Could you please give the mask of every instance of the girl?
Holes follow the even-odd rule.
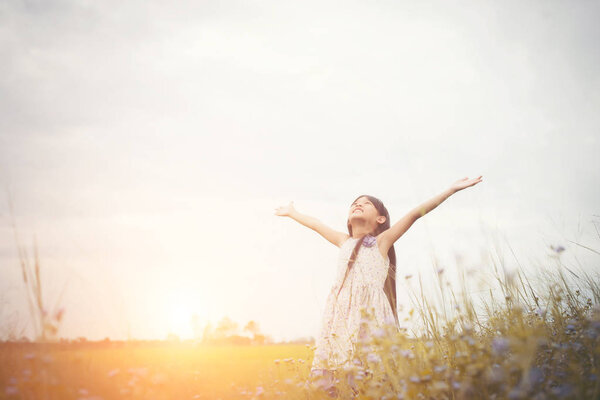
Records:
[[[368,334],[361,320],[363,307],[373,314],[376,330],[389,326],[398,331],[398,319],[396,305],[395,269],[396,257],[393,245],[412,225],[416,220],[432,210],[454,193],[481,182],[482,176],[472,179],[466,177],[455,182],[447,189],[440,194],[413,209],[390,228],[389,213],[381,201],[373,196],[361,195],[350,206],[347,222],[348,234],[334,230],[315,218],[302,214],[295,210],[292,202],[287,206],[277,208],[275,214],[279,216],[288,216],[305,226],[314,230],[340,249],[338,264],[337,277],[327,299],[320,334],[316,341],[316,348],[311,370],[311,376],[324,376],[330,389],[338,371],[351,363],[357,341],[365,338]]]

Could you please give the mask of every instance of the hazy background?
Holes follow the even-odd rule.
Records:
[[[490,1],[449,3],[441,1],[307,1],[292,3],[273,1],[129,1],[1,1],[0,5],[0,200],[0,324],[31,330],[7,199],[12,196],[19,238],[31,253],[35,234],[40,254],[46,302],[60,302],[66,309],[61,337],[164,338],[170,331],[184,337],[191,335],[190,318],[195,312],[204,324],[228,316],[242,325],[252,318],[278,340],[318,334],[324,302],[334,278],[338,248],[293,220],[273,215],[275,208],[294,200],[296,208],[344,232],[349,204],[361,193],[381,198],[394,221],[459,178],[483,175],[483,182],[456,194],[418,222],[395,244],[399,271],[398,302],[407,305],[404,274],[431,274],[433,254],[451,277],[457,254],[469,268],[482,269],[494,239],[526,265],[548,263],[549,245],[564,245],[564,260],[597,268],[598,256],[569,242],[575,241],[598,249],[597,225],[600,200],[600,155],[599,1]],[[516,266],[517,259],[507,250],[506,264]]]

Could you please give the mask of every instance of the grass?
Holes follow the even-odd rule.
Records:
[[[38,343],[3,343],[0,352],[0,398],[21,399],[329,399],[334,392],[341,398],[378,399],[600,399],[600,280],[597,275],[564,266],[557,252],[555,267],[542,270],[534,277],[528,277],[522,269],[511,272],[498,268],[491,269],[499,290],[486,292],[478,299],[471,294],[464,273],[456,289],[446,281],[445,273],[438,269],[435,273],[437,296],[423,288],[421,279],[416,286],[407,285],[414,308],[409,312],[417,329],[411,332],[405,329],[398,333],[373,329],[369,340],[356,346],[353,366],[337,373],[335,382],[309,378],[313,347],[303,345],[219,346],[196,345],[190,342],[149,344],[121,342],[65,344],[42,341]],[[365,310],[362,324],[373,327],[369,312]]]
[[[422,277],[405,281],[412,305],[405,322],[411,322],[412,330],[377,329],[368,311],[364,309],[363,326],[372,328],[369,340],[356,344],[352,366],[336,372],[333,381],[308,377],[313,348],[302,345],[213,346],[165,342],[160,345],[134,343],[74,344],[54,343],[62,314],[60,307],[51,313],[44,311],[37,254],[32,268],[25,260],[27,254],[19,249],[22,270],[30,301],[31,315],[37,335],[37,343],[0,343],[0,399],[239,399],[330,399],[334,396],[345,399],[536,399],[600,399],[600,275],[591,266],[575,268],[564,264],[561,257],[564,248],[553,248],[554,255],[549,264],[528,273],[521,265],[514,271],[506,270],[504,259],[491,257],[491,266],[471,276],[459,270],[457,284],[451,284],[445,271],[435,264],[432,288],[424,288]],[[482,290],[472,291],[472,280],[489,282]],[[583,246],[597,255],[597,250]]]
[[[270,390],[263,398],[310,399],[328,399],[336,392],[340,398],[382,399],[599,399],[600,395],[600,283],[598,273],[590,274],[591,268],[568,268],[561,260],[562,248],[557,248],[551,263],[530,276],[521,267],[513,271],[504,270],[503,263],[493,263],[492,276],[496,284],[494,291],[491,286],[478,299],[469,288],[469,279],[462,273],[457,289],[447,281],[443,269],[437,268],[434,274],[434,294],[431,288],[424,289],[421,279],[415,287],[407,285],[413,307],[410,311],[415,329],[411,332],[404,330],[399,333],[389,330],[385,335],[376,329],[372,330],[371,340],[356,345],[353,366],[336,372],[335,381],[312,381],[306,376],[297,377],[294,384],[283,387],[279,384],[263,385]],[[374,328],[372,320],[366,312],[363,324]],[[481,280],[485,272],[480,271],[477,278]]]
[[[311,352],[305,345],[219,346],[208,346],[185,343],[176,344],[164,342],[160,345],[121,342],[91,343],[81,345],[76,344],[4,343],[0,346],[0,398],[29,399],[207,399],[235,399],[245,396],[249,390],[256,391],[256,383],[262,380],[271,380],[278,373],[274,361],[278,359],[303,359]],[[288,378],[295,373],[290,370],[287,375],[283,373],[280,379]]]

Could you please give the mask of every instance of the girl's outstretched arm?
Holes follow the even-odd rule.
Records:
[[[469,187],[481,182],[482,175],[478,177],[471,179],[467,177],[461,179],[455,182],[446,190],[434,197],[424,202],[410,211],[401,219],[388,229],[380,234],[378,240],[382,249],[386,252],[412,225],[417,219],[423,216],[435,208],[453,194],[468,187]]]
[[[298,212],[294,207],[293,201],[289,203],[289,205],[280,207],[276,209],[275,214],[281,216],[287,216],[295,220],[305,226],[315,231],[320,234],[326,239],[333,244],[340,247],[347,238],[349,238],[349,235],[345,233],[337,231],[329,227],[319,220],[315,218]]]

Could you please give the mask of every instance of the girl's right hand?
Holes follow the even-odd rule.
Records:
[[[293,205],[293,201],[292,201],[286,206],[282,206],[275,209],[275,215],[282,216],[290,216],[294,211],[295,213],[295,209]]]

